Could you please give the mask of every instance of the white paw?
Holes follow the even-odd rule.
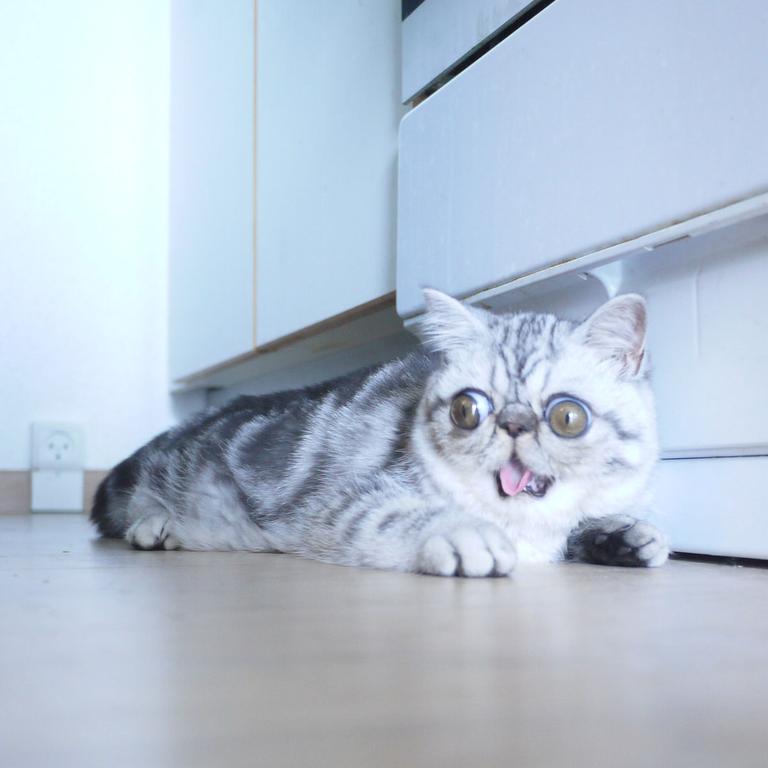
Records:
[[[514,544],[509,539],[498,527],[492,524],[479,521],[458,525],[442,533],[433,535],[426,540],[420,550],[417,567],[419,572],[433,575],[479,577],[508,575],[514,567],[517,558]]]
[[[136,549],[144,550],[175,549],[179,547],[179,543],[171,531],[172,523],[169,515],[159,514],[153,514],[141,518],[131,525],[125,535],[127,541]]]

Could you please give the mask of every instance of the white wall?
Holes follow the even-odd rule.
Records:
[[[86,426],[86,467],[102,469],[115,463],[173,420],[173,407],[167,392],[167,219],[169,76],[169,5],[167,0],[39,0],[0,3],[0,469],[21,469],[29,467],[28,425],[34,420],[73,420]]]

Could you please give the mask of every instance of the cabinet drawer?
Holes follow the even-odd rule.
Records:
[[[768,5],[758,0],[736,0],[732,3],[653,0],[554,2],[405,117],[401,125],[398,254],[398,311],[408,317],[421,309],[420,286],[428,284],[462,297],[539,269],[654,230],[768,189],[768,84]]]
[[[765,492],[765,478],[768,474],[768,457],[732,458],[669,460],[661,462],[656,479],[656,493],[657,507],[652,519],[669,536],[672,549],[683,552],[757,558],[768,558],[768,505]]]

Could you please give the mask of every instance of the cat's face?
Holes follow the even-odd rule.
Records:
[[[482,490],[482,499],[490,488],[504,509],[547,504],[545,500],[570,488],[580,498],[618,484],[639,473],[646,475],[655,460],[657,449],[653,401],[644,368],[645,304],[639,296],[622,296],[606,304],[580,326],[548,315],[521,314],[495,315],[466,307],[439,292],[427,291],[428,310],[423,327],[426,343],[443,355],[443,363],[431,378],[422,407],[424,432],[436,455],[468,486]]]

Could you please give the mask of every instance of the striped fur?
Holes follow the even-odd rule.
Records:
[[[154,439],[116,467],[99,487],[91,517],[103,536],[124,537],[140,549],[234,549],[295,553],[333,563],[451,575],[482,576],[508,574],[517,559],[550,560],[564,556],[569,533],[597,520],[644,509],[648,480],[657,453],[653,402],[642,357],[645,324],[644,306],[637,296],[611,301],[580,326],[548,315],[520,314],[495,315],[468,307],[431,290],[422,331],[426,348],[405,358],[304,389],[260,397],[240,397],[225,406],[204,413]],[[592,406],[594,423],[582,438],[566,440],[554,434],[542,417],[547,397],[568,391]],[[554,479],[545,496],[501,496],[496,478],[499,468],[514,455],[535,473]],[[453,395],[470,387],[488,393],[495,410],[475,431],[457,429],[448,416]],[[501,427],[502,413],[526,411],[534,428],[514,437]]]

